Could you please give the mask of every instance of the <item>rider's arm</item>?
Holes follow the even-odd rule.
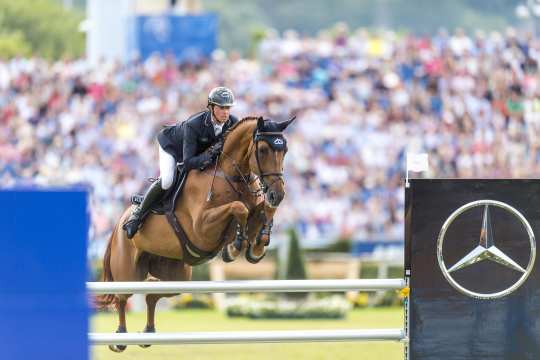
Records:
[[[204,152],[200,154],[196,155],[197,147],[197,139],[199,135],[189,124],[185,124],[184,128],[183,145],[183,160],[185,168],[188,170],[196,168],[206,167],[211,160],[211,158],[207,152]]]

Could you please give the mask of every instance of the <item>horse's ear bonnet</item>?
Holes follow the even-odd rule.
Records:
[[[284,131],[296,118],[296,116],[293,116],[293,117],[286,121],[277,124],[279,125],[280,131]]]
[[[283,135],[282,131],[295,119],[293,118],[285,122],[280,123],[270,120],[262,120],[262,118],[259,118],[257,127],[254,134],[254,141],[257,142],[263,140],[268,143],[273,150],[278,151],[287,151],[287,141]]]

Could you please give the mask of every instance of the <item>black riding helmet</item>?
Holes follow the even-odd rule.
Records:
[[[231,90],[225,87],[216,87],[209,92],[208,99],[208,106],[213,105],[217,105],[223,107],[230,107],[234,105],[234,96]]]

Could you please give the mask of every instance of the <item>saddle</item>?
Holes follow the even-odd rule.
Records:
[[[187,264],[192,266],[199,265],[211,259],[216,256],[220,249],[219,247],[214,251],[207,251],[200,249],[195,245],[190,240],[176,217],[175,213],[176,203],[182,191],[187,178],[188,173],[185,169],[182,163],[178,163],[176,169],[173,184],[168,191],[164,194],[162,199],[152,206],[148,212],[143,215],[143,219],[147,216],[149,212],[159,215],[165,215],[169,223],[173,229],[179,241],[183,251],[183,261]],[[132,195],[131,202],[135,205],[139,205],[142,201],[144,196],[140,194]],[[157,179],[151,179],[151,181],[157,181]]]
[[[149,211],[155,214],[160,215],[165,215],[166,213],[171,211],[174,212],[177,200],[182,191],[185,181],[187,173],[183,166],[183,163],[177,163],[173,184],[172,185],[163,196],[161,200],[152,205]],[[135,205],[139,205],[144,199],[144,194],[136,194],[131,197],[131,203]],[[148,181],[153,182],[159,180],[157,179],[151,179]],[[142,215],[146,216],[147,214]]]

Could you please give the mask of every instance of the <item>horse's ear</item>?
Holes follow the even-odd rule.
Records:
[[[261,130],[264,128],[264,120],[262,116],[258,118],[257,123],[257,128]]]
[[[296,116],[293,116],[293,117],[286,121],[279,123],[278,126],[280,131],[284,131],[296,118]]]

